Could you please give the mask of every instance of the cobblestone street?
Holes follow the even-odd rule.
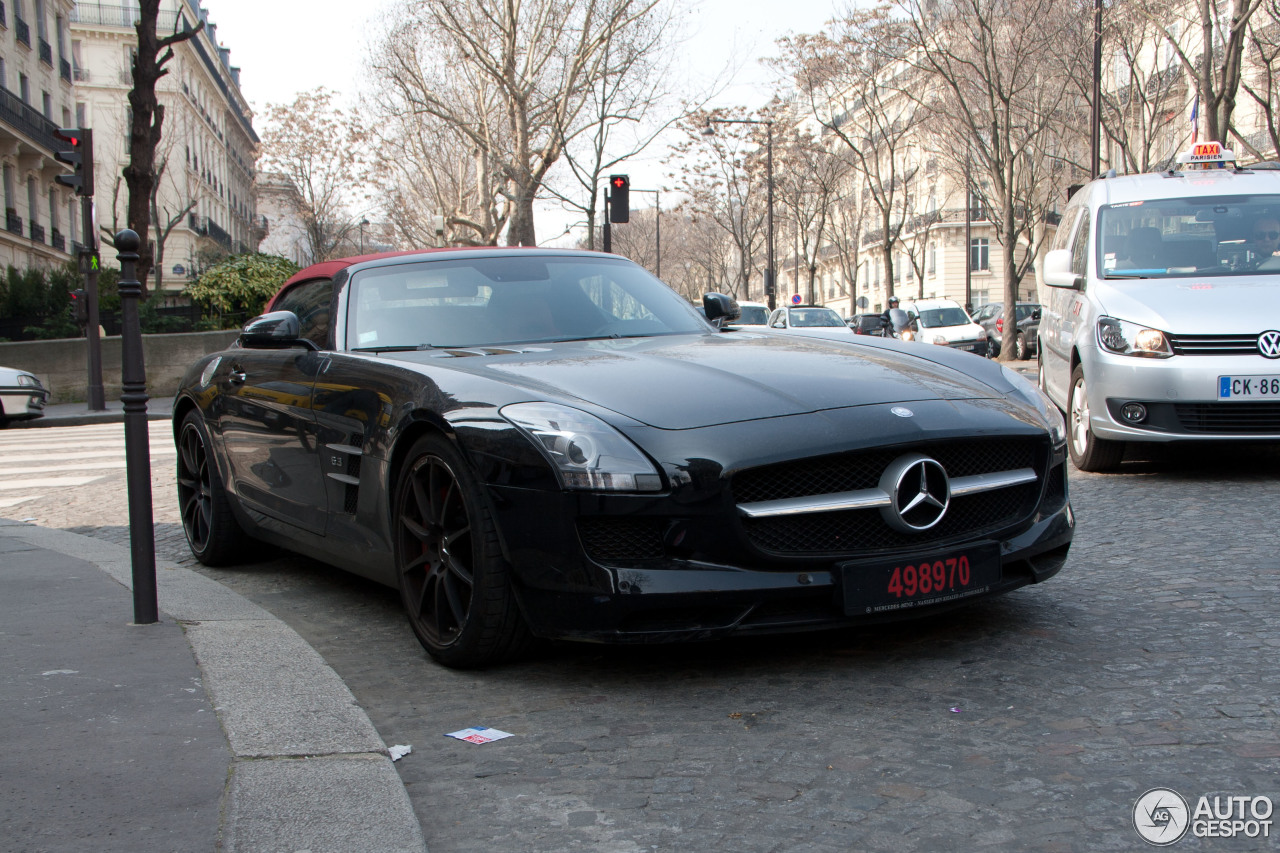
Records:
[[[344,678],[388,744],[412,744],[413,752],[398,763],[432,853],[462,851],[561,851],[1136,850],[1145,846],[1131,825],[1134,801],[1151,787],[1172,787],[1193,804],[1203,794],[1280,796],[1280,726],[1277,719],[1280,567],[1275,547],[1280,489],[1280,456],[1240,451],[1197,455],[1165,453],[1107,476],[1072,473],[1071,494],[1079,525],[1070,560],[1056,579],[936,619],[849,632],[691,646],[634,648],[556,645],[524,663],[478,672],[449,671],[427,660],[407,626],[396,593],[301,558],[276,555],[257,565],[202,571],[273,612],[305,637]],[[6,507],[0,514],[127,543],[123,470],[113,470],[95,482]],[[159,560],[189,564],[173,500],[172,456],[152,456]],[[1267,839],[1183,838],[1178,850],[1276,849],[1276,828]],[[476,724],[516,735],[481,747],[442,736]],[[154,447],[168,437],[163,423],[151,425]]]

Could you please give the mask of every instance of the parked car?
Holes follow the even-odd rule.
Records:
[[[751,326],[764,327],[768,326],[769,310],[767,305],[757,302],[741,301],[737,303],[740,309],[740,316],[731,324],[735,326]]]
[[[1039,303],[1020,302],[1015,305],[1016,331],[1014,337],[1014,352],[1017,359],[1024,360],[1034,356],[1041,312]],[[990,357],[998,357],[1002,349],[1004,317],[1004,304],[999,302],[985,304],[973,315],[973,319],[987,331],[988,346],[987,353]]]
[[[861,335],[884,336],[885,324],[881,313],[863,313],[854,315],[848,320],[847,324],[853,331],[855,335]]]
[[[973,321],[960,304],[950,299],[924,299],[909,302],[903,301],[900,307],[911,315],[916,316],[918,328],[917,341],[942,345],[980,355],[986,355],[988,344],[987,330]]]
[[[813,337],[833,337],[842,338],[854,334],[839,313],[829,307],[813,305],[789,305],[776,308],[769,317],[769,326],[772,330]]]
[[[42,417],[50,393],[35,375],[25,371],[0,366],[0,427],[6,426],[10,421],[32,419]]]
[[[1119,465],[1129,442],[1280,442],[1280,288],[1275,285],[1275,240],[1280,238],[1280,172],[1268,169],[1236,169],[1231,154],[1216,142],[1200,143],[1179,158],[1179,168],[1167,172],[1099,179],[1072,195],[1044,263],[1045,300],[1040,329],[1040,384],[1070,420],[1072,459],[1084,471],[1108,471]]]
[[[616,256],[559,249],[437,249],[323,262],[296,273],[230,348],[191,364],[176,394],[173,415],[180,514],[192,553],[209,566],[236,562],[256,538],[399,588],[414,633],[432,657],[449,666],[478,666],[518,655],[531,636],[623,643],[665,642],[854,625],[930,614],[1054,576],[1066,559],[1075,523],[1068,501],[1064,421],[1033,385],[997,363],[871,336],[839,341],[714,329],[684,299],[637,265]],[[707,294],[702,305],[710,321],[737,317],[737,305],[724,294]]]

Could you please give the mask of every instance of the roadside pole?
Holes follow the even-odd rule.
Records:
[[[136,265],[141,240],[136,232],[126,229],[117,233],[114,241],[121,270],[119,288],[122,304],[122,401],[124,412],[127,481],[135,624],[151,624],[158,621],[158,608],[153,517],[145,371],[138,306],[143,287],[136,277]]]

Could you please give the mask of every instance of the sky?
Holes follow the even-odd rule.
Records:
[[[323,86],[342,94],[350,103],[358,100],[362,87],[362,64],[378,19],[401,0],[202,0],[221,46],[229,48],[231,64],[240,68],[241,91],[257,114],[269,103],[288,103],[299,93]],[[830,0],[672,0],[688,36],[683,53],[692,79],[706,87],[721,79],[725,86],[712,105],[758,108],[768,101],[774,76],[758,61],[775,53],[775,39],[789,33],[816,32],[843,4]],[[626,165],[634,187],[662,188],[664,156],[657,150]],[[549,210],[540,213],[537,225],[540,238],[564,227]],[[261,121],[254,124],[261,133]]]

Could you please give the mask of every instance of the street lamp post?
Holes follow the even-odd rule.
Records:
[[[776,309],[774,222],[774,196],[772,119],[735,119],[709,118],[710,123],[766,125],[766,140],[767,215],[766,271],[764,275],[766,300],[770,311]],[[709,123],[703,135],[714,135],[714,128]]]

